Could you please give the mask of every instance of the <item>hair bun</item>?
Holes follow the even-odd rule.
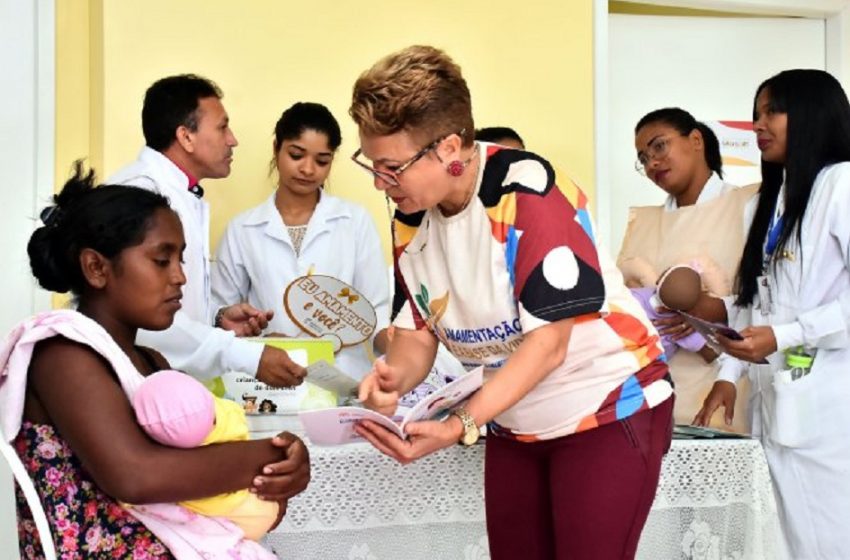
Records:
[[[52,227],[56,225],[61,218],[63,213],[61,209],[58,205],[53,205],[44,208],[40,214],[40,218],[44,225],[48,227]]]
[[[57,231],[55,227],[46,225],[35,230],[28,243],[27,248],[31,270],[39,285],[46,290],[61,293],[70,291],[70,285],[61,263],[61,252],[57,246]]]

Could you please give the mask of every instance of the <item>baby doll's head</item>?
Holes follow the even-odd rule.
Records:
[[[725,296],[732,293],[732,279],[712,258],[704,256],[699,256],[688,262],[689,265],[699,272],[702,280],[704,290],[714,296]]]
[[[658,298],[667,308],[686,312],[692,309],[698,302],[702,289],[701,275],[694,269],[685,265],[677,265],[667,270],[659,280],[657,288]]]
[[[146,377],[134,395],[132,400],[137,420],[148,435],[162,444],[181,448],[190,448],[199,446],[212,430],[215,423],[215,406],[212,393],[200,382],[186,374],[175,370],[163,370]]]

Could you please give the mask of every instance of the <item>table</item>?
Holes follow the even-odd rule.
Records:
[[[454,446],[403,467],[364,443],[332,448],[311,447],[312,481],[306,491],[290,501],[285,521],[268,537],[268,543],[285,559],[401,560],[434,559],[488,560],[489,554],[484,521],[483,476],[484,446]],[[785,553],[771,481],[761,444],[755,439],[734,440],[675,440],[665,459],[657,495],[638,549],[638,558],[657,560],[661,559],[732,560],[782,558]]]

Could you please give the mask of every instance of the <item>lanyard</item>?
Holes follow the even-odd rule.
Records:
[[[776,249],[782,229],[784,216],[783,189],[781,189],[777,197],[769,226],[767,238],[764,249],[763,268],[766,270]]]
[[[777,218],[775,213],[771,220],[769,228],[768,236],[765,248],[765,260],[768,261],[775,250],[778,243],[782,228],[784,215]]]
[[[757,281],[761,312],[765,317],[775,312],[771,286],[772,282],[768,274],[768,269],[771,258],[775,251],[779,240],[782,229],[784,214],[780,205],[782,199],[778,199],[776,208],[771,218],[768,234],[764,249],[763,270],[762,274]]]

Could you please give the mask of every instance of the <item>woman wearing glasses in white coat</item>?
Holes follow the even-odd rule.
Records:
[[[214,302],[219,306],[245,301],[276,311],[269,323],[269,330],[290,337],[308,337],[289,317],[283,308],[283,294],[291,281],[309,273],[332,276],[351,285],[375,307],[378,320],[374,342],[377,351],[383,352],[389,316],[389,293],[385,262],[376,228],[370,214],[361,206],[328,194],[323,188],[341,140],[340,126],[328,109],[320,104],[299,102],[283,112],[275,127],[274,162],[278,175],[278,188],[264,203],[232,219],[218,248],[216,263],[212,271],[212,289]],[[336,356],[336,366],[358,380],[371,369],[371,360],[366,348],[363,344],[342,349]]]

